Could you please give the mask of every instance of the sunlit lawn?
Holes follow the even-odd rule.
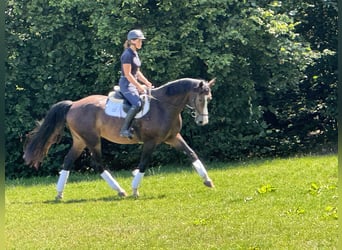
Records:
[[[297,158],[253,161],[242,163],[230,163],[208,164],[208,171],[216,186],[213,190],[205,187],[198,176],[191,168],[190,164],[182,167],[163,166],[152,170],[146,174],[141,187],[139,199],[128,198],[120,199],[116,195],[98,175],[71,175],[65,191],[65,199],[58,203],[54,202],[56,177],[38,178],[6,181],[6,249],[337,249],[337,156],[323,156]],[[122,171],[115,174],[120,184],[130,193],[131,176],[129,172]]]

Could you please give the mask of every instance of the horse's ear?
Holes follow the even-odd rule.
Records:
[[[214,79],[210,80],[208,84],[210,88],[211,87],[214,86],[215,82],[216,82],[216,78],[212,78]]]
[[[200,81],[196,87],[195,88],[196,91],[201,91],[202,90],[204,85],[204,81]]]

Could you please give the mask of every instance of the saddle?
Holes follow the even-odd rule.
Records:
[[[105,107],[105,112],[107,115],[121,118],[125,118],[127,113],[131,106],[131,105],[124,96],[121,92],[119,86],[115,86],[113,91],[109,92]],[[141,110],[136,114],[135,118],[137,118],[137,119],[142,117],[149,111],[150,107],[150,98],[151,97],[146,94],[141,94],[140,97],[142,104]]]

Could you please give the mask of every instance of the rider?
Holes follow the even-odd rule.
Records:
[[[141,62],[138,55],[137,50],[142,48],[142,42],[145,38],[141,30],[137,29],[129,31],[125,45],[124,44],[125,49],[121,56],[121,76],[119,82],[121,92],[131,105],[124,122],[122,127],[120,131],[120,136],[125,137],[132,138],[132,135],[130,131],[130,127],[133,119],[140,109],[141,109],[142,103],[139,96],[139,92],[141,95],[145,91],[143,86],[141,83],[145,84],[148,88],[152,88],[152,84],[143,74],[140,70]]]

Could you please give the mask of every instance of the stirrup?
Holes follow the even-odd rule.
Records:
[[[131,139],[133,138],[133,134],[128,130],[123,130],[125,131],[120,131],[120,135],[121,137],[125,137]]]

